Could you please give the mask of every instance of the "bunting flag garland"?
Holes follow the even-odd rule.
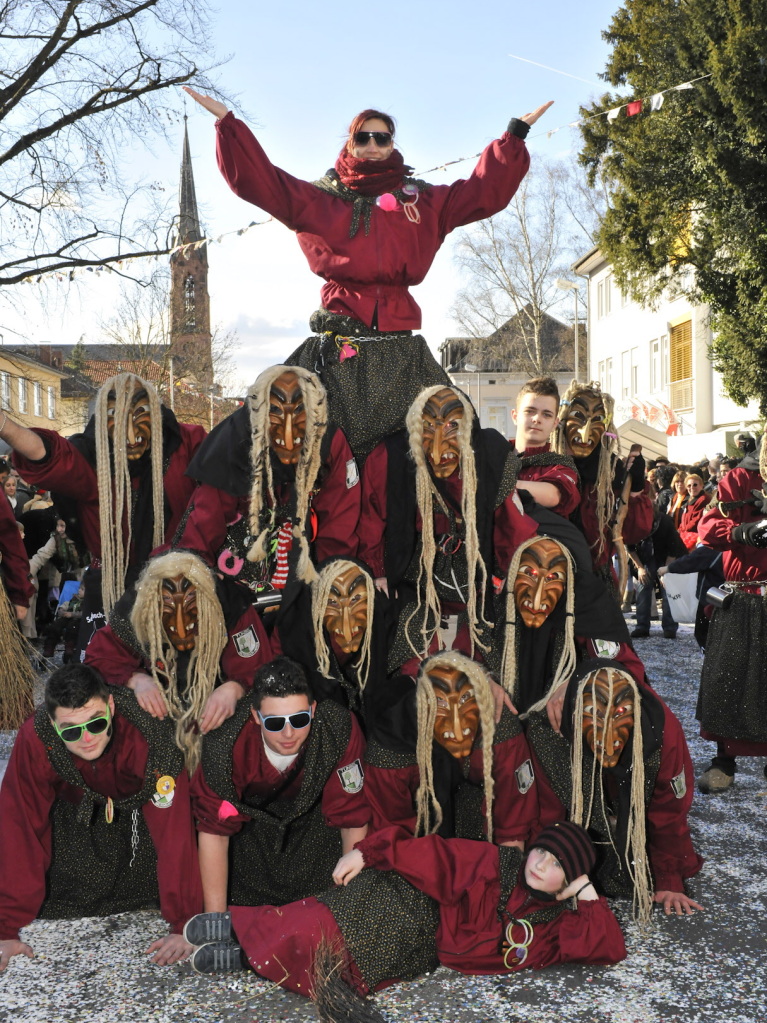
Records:
[[[87,272],[99,276],[103,273],[112,273],[117,272],[114,267],[121,268],[125,265],[146,259],[158,260],[158,253],[130,256],[108,263],[78,267],[64,271],[45,271],[37,273],[32,273],[20,283],[37,284],[46,281],[55,280],[60,282],[66,280],[71,281]],[[171,257],[179,253],[185,257],[190,253],[208,244],[220,244],[224,239],[234,235],[242,236],[252,229],[272,222],[274,218],[270,216],[266,220],[258,222],[254,221],[243,227],[219,235],[215,237],[205,237],[197,241],[175,246],[162,254]]]
[[[565,128],[578,127],[587,122],[605,116],[610,123],[616,121],[622,111],[626,111],[626,116],[635,116],[641,113],[645,103],[649,101],[649,112],[658,112],[663,105],[665,94],[672,92],[680,92],[692,89],[695,84],[713,76],[709,73],[658,92],[647,99],[632,100],[615,108],[592,115],[528,137],[528,141],[545,136],[547,140]],[[424,171],[416,172],[418,177],[422,177],[428,174],[444,170],[450,166],[471,160],[477,160],[482,153],[469,157],[463,157],[447,162]]]

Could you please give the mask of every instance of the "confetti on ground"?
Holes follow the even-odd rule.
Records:
[[[734,788],[719,797],[696,794],[690,818],[694,841],[707,863],[689,887],[690,895],[706,907],[706,913],[684,918],[656,916],[651,933],[643,935],[630,922],[626,903],[613,904],[626,933],[629,958],[617,967],[569,966],[502,977],[465,977],[444,968],[415,982],[395,985],[375,997],[386,1019],[411,1023],[722,1023],[763,1023],[767,1016],[767,943],[762,922],[767,916],[767,788],[761,759],[741,759]],[[245,972],[212,979],[195,975],[187,963],[161,969],[147,960],[144,949],[166,929],[157,912],[139,912],[107,918],[70,921],[36,921],[22,933],[37,953],[34,961],[16,957],[0,978],[0,1023],[276,1023],[317,1020],[311,1004]],[[650,639],[636,641],[654,686],[683,721],[697,776],[707,767],[713,746],[699,738],[694,714],[701,660],[690,626],[681,627],[677,641],[664,640],[657,625]],[[0,732],[0,756],[8,756],[13,736]]]

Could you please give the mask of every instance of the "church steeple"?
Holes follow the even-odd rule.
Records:
[[[183,244],[200,240],[202,236],[200,228],[193,172],[187,126],[187,115],[184,114],[184,135],[179,188],[179,214],[175,244]]]
[[[191,376],[207,386],[212,382],[212,365],[207,245],[203,243],[171,254],[170,338],[176,376]],[[205,236],[200,226],[186,118],[184,114],[184,132],[179,189],[179,209],[173,246],[201,243]]]

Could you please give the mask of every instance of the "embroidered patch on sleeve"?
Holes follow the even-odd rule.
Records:
[[[609,659],[614,659],[617,655],[620,649],[620,644],[616,642],[603,639],[594,639],[593,642],[597,657]]]
[[[364,774],[361,762],[358,758],[352,763],[337,770],[338,775],[345,793],[355,793],[362,790],[364,783]]]
[[[358,484],[359,480],[359,471],[356,461],[353,457],[346,462],[346,485],[347,489],[350,489]]]
[[[260,648],[260,641],[252,625],[231,637],[239,656],[246,658],[254,656]]]
[[[671,780],[672,791],[677,799],[681,799],[686,795],[687,789],[686,779],[684,769]]]
[[[533,766],[531,760],[527,759],[516,769],[515,774],[518,790],[521,795],[526,794],[533,785],[535,778]]]

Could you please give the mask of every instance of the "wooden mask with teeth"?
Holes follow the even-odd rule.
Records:
[[[606,769],[616,766],[631,736],[635,722],[636,704],[634,687],[625,676],[617,672],[612,673],[612,692],[608,670],[601,669],[588,675],[582,682],[583,698],[583,737],[599,763]]]
[[[514,595],[518,613],[527,627],[538,628],[542,625],[551,613],[564,592],[567,576],[567,558],[560,544],[543,536],[525,549],[521,556],[518,572],[513,584]]]
[[[463,759],[471,753],[480,723],[480,713],[472,685],[466,675],[457,668],[437,665],[429,671],[428,677],[433,687],[437,705],[434,729],[434,739],[456,758]]]
[[[331,586],[326,607],[323,616],[323,624],[334,644],[345,653],[352,654],[359,650],[365,632],[368,626],[368,599],[366,577],[359,567],[353,565],[336,576]]]
[[[431,396],[424,405],[422,414],[423,424],[423,447],[426,458],[435,476],[441,479],[451,477],[460,464],[459,423],[464,417],[464,409],[459,398],[452,389],[444,388]]]
[[[585,393],[574,396],[568,407],[565,418],[564,429],[568,445],[574,458],[585,458],[598,448],[606,429],[607,419],[605,407],[601,398]]]
[[[306,427],[306,415],[301,388],[296,374],[291,371],[285,371],[271,384],[269,396],[269,442],[272,449],[283,464],[294,465],[298,463],[304,446]]]

